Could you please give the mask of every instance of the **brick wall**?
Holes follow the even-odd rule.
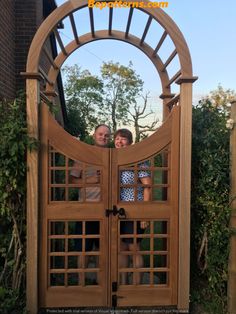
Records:
[[[15,30],[14,5],[14,0],[1,0],[0,19],[0,72],[1,70],[0,79],[0,99],[4,98],[9,99],[14,98],[15,94],[15,89],[16,85],[15,74]]]
[[[20,75],[20,72],[26,72],[26,65],[27,57],[30,45],[37,29],[41,22],[43,17],[42,6],[42,0],[15,0],[15,20],[16,30],[15,35],[16,41],[15,39],[15,44],[16,52],[15,50],[16,70],[15,74],[16,76],[16,90],[23,89],[25,86],[25,82]]]

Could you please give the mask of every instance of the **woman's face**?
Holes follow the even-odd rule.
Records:
[[[125,137],[123,137],[118,134],[115,139],[114,141],[115,147],[116,148],[120,148],[125,147],[129,145],[130,145],[130,144],[127,138]]]

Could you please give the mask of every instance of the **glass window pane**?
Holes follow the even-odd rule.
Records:
[[[64,184],[65,182],[65,171],[63,170],[52,170],[51,173],[51,183],[54,184]]]
[[[166,251],[167,249],[167,239],[165,238],[155,238],[154,241],[154,250],[157,251]]]
[[[55,187],[51,188],[51,201],[65,201],[65,188],[61,187]]]
[[[167,273],[165,272],[154,272],[154,284],[167,284]]]
[[[68,224],[68,234],[71,235],[82,235],[82,221],[69,221]]]
[[[167,234],[167,221],[155,221],[154,224],[154,233],[157,234]]]
[[[68,269],[74,269],[81,268],[80,265],[81,267],[80,263],[81,257],[79,256],[68,256]]]
[[[167,256],[165,255],[154,255],[154,260],[153,265],[155,268],[160,267],[167,267]]]
[[[53,235],[64,235],[65,233],[65,222],[51,222],[50,230],[50,234]]]
[[[51,256],[50,259],[50,268],[53,269],[64,269],[65,267],[65,257],[63,256]]]
[[[82,202],[83,200],[83,189],[81,188],[74,187],[72,188],[68,188],[68,200],[71,201],[77,201]]]
[[[53,152],[55,153],[51,153],[51,166],[54,167],[64,167],[65,165],[65,160],[66,160],[65,156],[57,152]]]
[[[167,191],[168,191],[167,187],[153,187],[152,190],[152,195],[153,201],[167,201]]]
[[[51,239],[51,252],[64,252],[65,250],[65,239]]]
[[[150,251],[150,238],[146,238],[142,239],[142,240],[140,244],[140,250],[143,251]]]
[[[95,272],[86,272],[85,275],[85,285],[98,285],[98,274]]]
[[[86,221],[85,226],[85,231],[86,235],[99,235],[100,233],[100,225],[99,221]]]
[[[65,285],[64,281],[65,277],[65,274],[64,273],[60,274],[52,273],[54,274],[50,274],[50,285],[53,286],[63,286]]]
[[[68,273],[68,286],[74,286],[79,285],[79,274],[77,273]]]
[[[82,250],[82,239],[68,239],[68,251],[71,252],[81,252]]]

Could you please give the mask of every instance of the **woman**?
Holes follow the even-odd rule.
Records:
[[[121,187],[120,192],[120,201],[149,201],[150,197],[150,188],[151,182],[150,175],[149,171],[146,170],[148,166],[145,162],[138,164],[139,168],[144,168],[138,171],[137,180],[143,184],[148,185],[147,187],[138,186],[137,191],[136,200],[135,195],[134,187]],[[128,238],[126,239],[122,239],[120,247],[121,251],[136,251],[134,258],[134,267],[139,268],[143,267],[143,256],[137,251],[140,251],[140,244],[138,240],[134,244],[132,238]],[[122,148],[131,145],[133,141],[132,134],[128,129],[120,129],[115,132],[114,136],[114,140],[115,148]],[[125,185],[131,185],[135,184],[135,174],[133,170],[125,170],[120,172],[120,184]],[[120,234],[133,234],[133,222],[129,221],[123,221],[120,225]],[[137,223],[137,234],[143,233],[148,224],[145,220]],[[128,266],[128,256],[124,255],[121,255],[120,262],[120,267],[124,267],[124,268]],[[122,284],[126,284],[127,278],[126,273],[122,273],[121,282]],[[140,273],[136,272],[136,284],[139,284],[141,282],[141,278]]]

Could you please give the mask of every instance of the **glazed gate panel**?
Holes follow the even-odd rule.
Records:
[[[104,209],[108,207],[108,185],[109,173],[107,167],[109,160],[109,150],[90,146],[80,142],[72,137],[59,126],[48,111],[44,104],[42,108],[41,149],[41,191],[40,232],[41,236],[40,259],[40,307],[106,306],[108,301],[107,291],[108,265],[107,253],[108,249],[107,235],[108,231],[108,223]],[[93,297],[91,302],[91,294]]]
[[[59,126],[48,111],[47,107],[42,105],[41,147],[41,172],[40,244],[40,307],[124,306],[177,305],[178,235],[178,180],[179,148],[179,107],[174,108],[166,121],[155,134],[142,142],[123,149],[109,149],[96,147],[85,144],[72,137]],[[123,194],[129,192],[133,193],[132,200],[126,201]],[[144,201],[141,195],[144,190],[149,193],[149,199]],[[124,173],[132,177],[130,183],[123,180]],[[149,182],[143,183],[140,177],[149,177]],[[146,229],[140,228],[144,221],[147,225]]]
[[[179,108],[175,107],[167,120],[155,134],[142,142],[124,149],[113,150],[112,162],[113,180],[113,203],[125,213],[125,217],[117,215],[112,217],[112,246],[117,248],[117,256],[111,260],[112,283],[117,283],[117,289],[113,289],[112,296],[113,303],[118,306],[142,306],[177,305],[178,251],[178,181],[179,151]],[[141,194],[148,190],[149,200],[145,201]],[[146,222],[148,228],[144,229],[140,228],[140,221]],[[142,176],[150,179],[145,184],[141,182]],[[134,195],[129,196],[132,190]]]

